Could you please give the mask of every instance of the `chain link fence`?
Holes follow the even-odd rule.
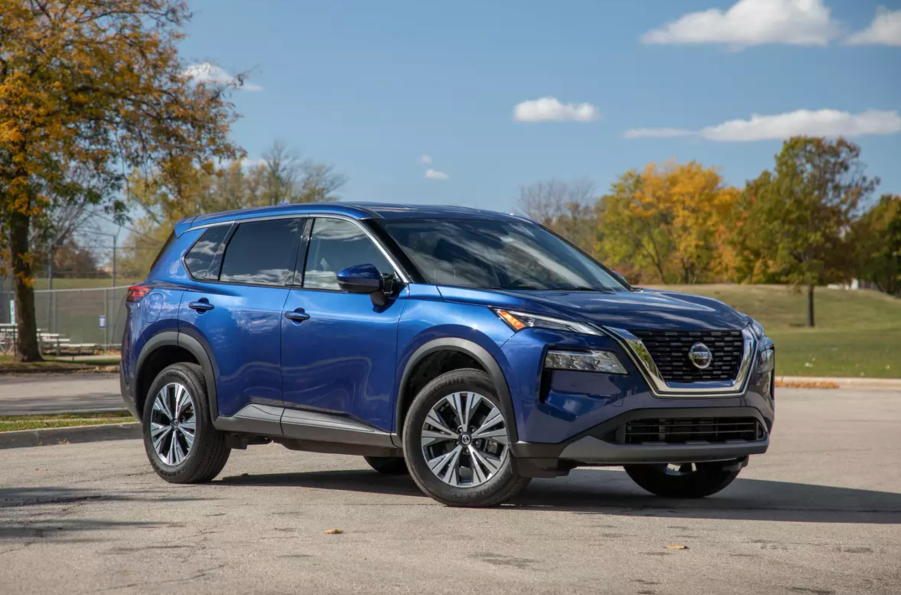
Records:
[[[115,287],[71,289],[35,290],[36,321],[40,336],[44,353],[52,353],[56,350],[86,352],[119,348],[124,331],[126,315],[125,301],[128,285]],[[9,327],[15,324],[14,313],[14,295],[8,285],[0,291],[0,333],[13,334],[15,330]]]

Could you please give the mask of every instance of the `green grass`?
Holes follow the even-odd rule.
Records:
[[[12,355],[0,355],[0,369],[8,370],[31,369],[57,369],[61,368],[74,370],[89,369],[93,367],[119,365],[120,361],[119,356],[99,357],[86,361],[75,361],[62,355],[58,360],[52,356],[45,355],[45,361],[37,362],[17,362]]]
[[[127,411],[111,411],[113,412],[46,415],[0,416],[0,432],[5,432],[52,428],[101,425],[128,423],[136,421]]]
[[[53,283],[53,289],[71,289],[94,288],[105,288],[113,286],[111,278],[54,278]],[[133,285],[141,281],[130,277],[117,277],[115,286]],[[48,289],[48,280],[44,277],[35,279],[34,290],[44,290]]]
[[[695,286],[666,286],[665,289],[699,294],[716,298],[755,318],[762,323],[777,346],[777,374],[800,376],[901,378],[901,300],[875,291],[863,290],[857,291],[817,288],[815,292],[816,329],[806,328],[806,293],[792,291],[791,287],[767,285],[746,286],[732,285],[699,285]]]

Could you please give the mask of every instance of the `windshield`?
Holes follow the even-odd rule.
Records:
[[[626,287],[600,265],[566,242],[539,226],[528,222],[459,219],[384,221],[383,226],[429,283],[479,289],[536,290],[627,291]]]

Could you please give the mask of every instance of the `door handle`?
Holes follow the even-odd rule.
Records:
[[[210,304],[206,298],[202,298],[201,300],[189,302],[188,306],[189,308],[202,313],[213,309],[215,307],[211,304]]]
[[[310,315],[305,313],[303,310],[299,308],[293,311],[285,311],[285,317],[290,320],[297,322],[301,322],[309,319]]]

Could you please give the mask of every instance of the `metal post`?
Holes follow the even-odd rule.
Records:
[[[107,294],[108,290],[104,290],[105,297],[104,304],[104,315],[105,319],[104,330],[104,349],[108,342],[108,338],[109,318],[108,314],[109,308],[109,297]]]

